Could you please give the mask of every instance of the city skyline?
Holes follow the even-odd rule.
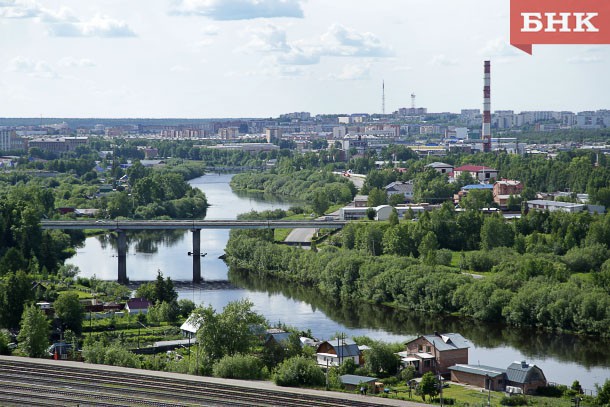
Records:
[[[603,73],[610,71],[610,46],[536,46],[532,57],[508,45],[509,1],[485,2],[470,0],[457,3],[446,0],[420,1],[383,0],[373,4],[364,1],[274,0],[206,0],[108,1],[100,2],[7,0],[0,3],[0,91],[4,96],[0,102],[0,117],[172,117],[181,118],[274,117],[293,110],[319,113],[382,113],[382,82],[385,86],[386,114],[411,104],[411,92],[416,95],[416,106],[427,107],[429,112],[458,111],[469,108],[482,109],[482,60],[492,60],[492,110],[566,110],[575,112],[610,108],[610,78]]]

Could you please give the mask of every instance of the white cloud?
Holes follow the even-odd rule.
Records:
[[[521,56],[525,54],[523,52],[518,50],[514,47],[503,37],[498,37],[487,41],[484,47],[479,50],[479,54],[486,57],[506,57]]]
[[[352,63],[344,66],[342,71],[338,74],[333,74],[329,76],[330,79],[339,80],[362,80],[371,78],[370,63]]]
[[[95,15],[92,19],[87,21],[54,23],[49,25],[49,33],[54,36],[61,37],[109,37],[113,38],[122,37],[136,37],[135,33],[125,22],[117,20],[101,15]]]
[[[220,31],[220,27],[216,25],[207,25],[209,26],[205,26],[202,31],[205,36],[216,36],[218,35]]]
[[[174,0],[170,13],[176,15],[193,15],[204,16],[216,20],[243,20],[261,18],[290,17],[299,18],[303,18],[303,12],[301,6],[301,0]]]
[[[369,32],[359,32],[353,29],[334,23],[329,29],[320,39],[321,54],[332,56],[354,56],[377,57],[388,57],[394,54],[393,50],[389,47],[383,44],[379,38],[374,34]]]
[[[458,64],[458,60],[449,58],[443,54],[439,54],[434,56],[433,56],[429,63],[430,64],[434,66],[453,66]]]
[[[45,60],[35,60],[25,57],[17,56],[9,61],[8,71],[26,74],[33,77],[48,78],[58,78],[59,76],[51,66]]]
[[[28,18],[32,18],[36,17],[40,15],[40,7],[37,3],[29,1],[17,0],[2,0],[0,3],[0,18],[9,18],[13,19]]]
[[[244,49],[249,51],[270,52],[289,52],[291,47],[288,44],[286,38],[286,31],[284,29],[272,24],[267,24],[261,27],[248,27],[246,31],[250,33],[251,37],[250,41],[245,45]]]
[[[45,8],[35,1],[23,0],[0,0],[0,18],[30,18],[43,23],[48,27],[48,33],[54,36],[63,37],[135,37],[134,31],[129,27],[127,23],[98,14],[89,20],[83,20],[78,18],[70,8],[62,7],[57,10],[52,10]]]
[[[85,68],[97,66],[94,62],[87,58],[79,59],[71,57],[66,57],[61,59],[58,63],[59,66],[70,68]]]
[[[244,46],[237,49],[240,50],[262,52],[275,54],[274,62],[281,65],[309,65],[319,63],[322,56],[335,57],[389,57],[394,54],[391,48],[383,44],[377,36],[369,32],[362,33],[335,23],[322,35],[316,39],[288,42],[286,29],[273,24],[266,24],[265,26],[246,29],[251,36],[250,41]]]

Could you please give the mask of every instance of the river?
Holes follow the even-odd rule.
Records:
[[[610,377],[610,340],[563,335],[477,323],[456,318],[438,318],[362,304],[346,306],[324,302],[316,294],[299,287],[291,287],[267,281],[256,281],[246,275],[229,272],[224,262],[220,259],[229,236],[229,230],[203,230],[201,234],[201,251],[208,254],[202,259],[202,277],[206,280],[230,280],[236,288],[205,289],[182,286],[178,288],[179,297],[191,299],[197,304],[210,304],[219,311],[230,301],[247,298],[253,302],[255,309],[273,323],[282,322],[304,330],[310,329],[315,336],[321,339],[333,338],[337,332],[343,332],[350,336],[364,335],[388,341],[405,341],[423,333],[440,332],[459,332],[470,341],[469,362],[505,368],[514,361],[526,360],[541,367],[549,381],[570,385],[577,378],[585,389],[593,389],[595,383],[601,384]],[[144,234],[137,236],[128,236],[127,274],[131,281],[153,280],[159,270],[176,281],[192,279],[192,260],[186,253],[192,250],[190,232],[174,232],[163,234]],[[206,219],[235,219],[238,214],[255,210],[287,209],[293,204],[268,197],[233,193],[229,185],[232,174],[210,174],[191,180],[191,185],[204,191],[210,204]],[[104,280],[115,280],[117,276],[117,261],[114,243],[105,236],[87,238],[84,244],[68,262],[79,267],[84,278],[94,276]]]

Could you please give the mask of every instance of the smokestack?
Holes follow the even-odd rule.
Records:
[[[490,106],[491,108],[490,85],[490,61],[484,61],[484,87],[483,92],[484,102],[482,131],[483,149],[484,152],[491,152],[491,113]]]

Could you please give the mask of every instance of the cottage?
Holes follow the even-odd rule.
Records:
[[[508,206],[508,202],[511,196],[520,196],[523,190],[523,186],[520,181],[503,179],[503,180],[495,182],[493,186],[493,198],[495,203],[501,208],[506,209]]]
[[[476,180],[483,182],[487,182],[492,179],[496,179],[498,176],[498,170],[483,166],[471,165],[466,165],[459,167],[455,168],[453,172],[453,178],[458,179],[461,174],[467,172]]]
[[[361,352],[356,343],[348,339],[340,339],[336,338],[329,341],[325,341],[319,344],[316,351],[316,357],[318,365],[323,366],[338,366],[345,362],[348,359],[353,360],[356,365],[360,365],[362,363]]]
[[[347,391],[360,391],[361,388],[365,387],[369,392],[374,393],[375,388],[375,384],[378,379],[366,376],[362,376],[347,374],[345,375],[341,375],[339,378],[341,382],[344,386]]]
[[[425,168],[431,168],[442,174],[447,174],[447,175],[454,171],[454,169],[453,165],[440,162],[434,162],[425,166]]]
[[[545,387],[547,383],[545,376],[542,370],[537,366],[528,364],[526,361],[512,363],[506,370],[506,374],[507,386],[511,386],[521,388],[525,394],[531,394],[535,393],[538,387]]]
[[[489,366],[481,365],[457,364],[448,368],[451,372],[451,381],[475,386],[495,391],[504,391],[506,386],[506,370]]]
[[[197,332],[201,326],[202,322],[196,314],[191,314],[183,324],[181,325],[180,330],[183,337],[188,338],[194,338]]]
[[[130,314],[147,314],[149,308],[152,304],[148,300],[144,298],[133,298],[129,300],[125,306],[125,310]]]
[[[271,328],[266,330],[265,341],[265,346],[270,346],[274,345],[285,346],[289,339],[290,333],[280,329],[275,328]]]
[[[385,186],[385,190],[388,196],[389,197],[393,195],[401,195],[405,201],[402,202],[410,202],[413,200],[414,182],[412,181],[395,181]]]
[[[413,365],[417,373],[423,374],[429,371],[436,372],[445,375],[450,374],[449,367],[458,364],[468,364],[468,349],[470,346],[469,342],[461,335],[457,333],[450,333],[440,334],[436,331],[434,334],[421,336],[411,341],[406,344],[407,350],[399,353],[403,366]]]
[[[451,372],[451,380],[458,383],[463,383],[497,391],[509,391],[512,393],[520,393],[531,394],[535,393],[537,388],[546,386],[547,382],[543,372],[539,367],[522,361],[512,363],[507,369],[503,369],[494,367],[479,365],[457,364],[449,368]]]

